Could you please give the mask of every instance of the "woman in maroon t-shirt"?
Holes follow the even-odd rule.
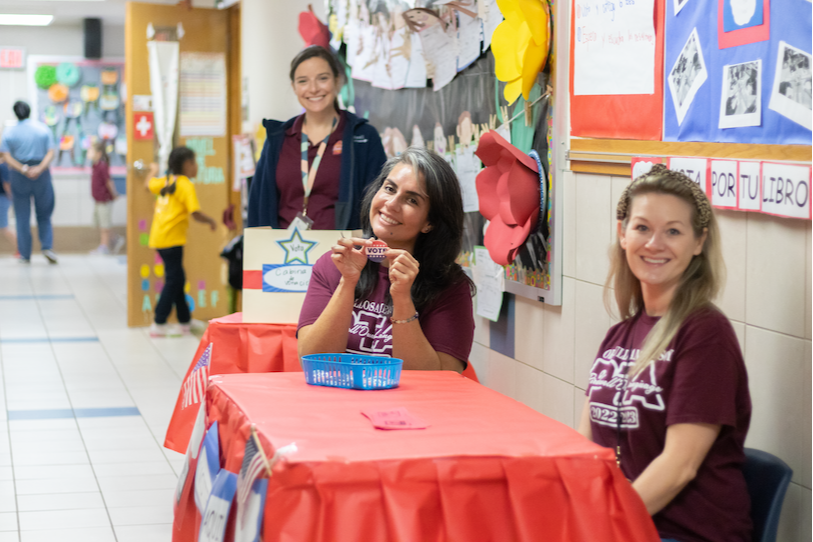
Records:
[[[298,346],[300,355],[339,352],[390,355],[404,360],[403,369],[464,371],[473,341],[472,284],[455,260],[462,247],[463,217],[462,197],[455,173],[444,159],[432,151],[413,147],[386,163],[379,177],[368,189],[362,203],[362,222],[365,238],[339,239],[334,247],[316,263],[299,319]],[[373,246],[373,235],[387,244],[381,264],[368,259],[367,248]]]
[[[610,329],[592,366],[579,432],[597,443],[615,449],[619,466],[643,500],[663,540],[686,542],[743,542],[751,540],[750,502],[741,468],[744,461],[744,443],[750,420],[751,408],[746,369],[735,333],[727,319],[712,303],[721,285],[723,269],[718,228],[710,203],[703,190],[686,176],[656,164],[650,172],[635,179],[624,192],[617,207],[618,236],[604,293],[608,295],[612,286],[622,322]]]

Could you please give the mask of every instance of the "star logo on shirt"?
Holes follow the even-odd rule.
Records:
[[[284,264],[290,264],[298,261],[308,266],[308,252],[319,243],[303,239],[298,229],[295,228],[290,239],[277,242],[285,252],[285,257]]]

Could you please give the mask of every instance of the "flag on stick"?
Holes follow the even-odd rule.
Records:
[[[192,371],[188,376],[183,384],[183,403],[182,408],[186,408],[191,405],[199,403],[203,400],[208,382],[209,370],[213,343],[210,343],[199,358]]]

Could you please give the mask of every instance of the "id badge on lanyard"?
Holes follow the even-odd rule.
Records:
[[[312,165],[309,168],[308,153],[309,144],[308,137],[302,130],[301,137],[301,170],[304,196],[303,201],[303,208],[291,223],[287,229],[291,230],[295,228],[302,230],[310,230],[313,224],[313,220],[307,216],[307,208],[309,200],[313,187],[318,169],[327,146],[328,141],[333,132],[338,120],[334,118],[330,133],[321,141]]]

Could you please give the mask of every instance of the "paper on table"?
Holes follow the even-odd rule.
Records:
[[[369,419],[375,428],[386,430],[413,429],[423,429],[429,426],[425,421],[413,415],[404,407],[382,410],[376,410],[372,409],[362,410],[361,413]]]
[[[476,189],[476,176],[479,170],[479,160],[474,155],[475,147],[471,145],[467,147],[460,147],[456,149],[455,169],[459,180],[463,201],[463,208],[464,212],[473,212],[479,210],[479,201]]]
[[[503,299],[504,283],[504,269],[492,260],[486,248],[478,245],[474,249],[474,258],[472,264],[472,269],[474,281],[477,288],[476,301],[476,314],[495,322],[498,320]]]
[[[574,95],[611,95],[654,94],[655,58],[654,0],[621,0],[618,4],[608,1],[575,0],[574,13],[576,17],[574,43]]]

